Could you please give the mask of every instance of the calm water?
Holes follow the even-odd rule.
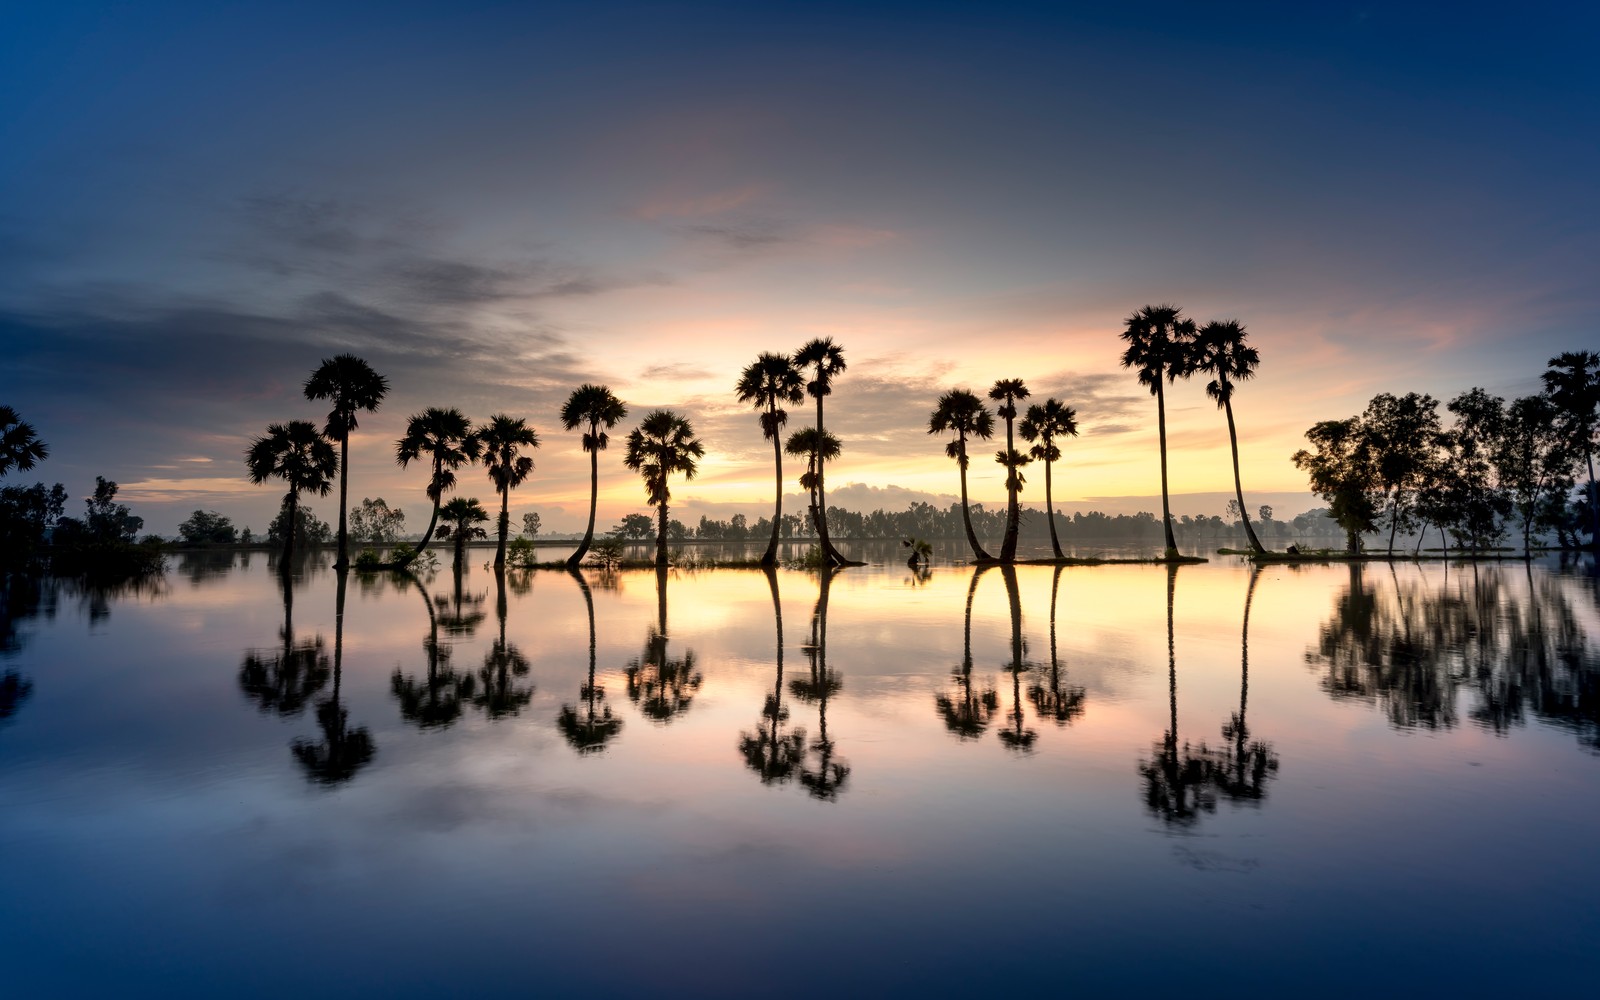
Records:
[[[342,599],[337,575],[312,563],[285,593],[264,554],[243,561],[174,560],[162,584],[110,594],[62,586],[10,593],[0,684],[0,959],[8,996],[702,995],[1061,994],[1533,995],[1593,988],[1600,918],[1600,613],[1594,575],[1519,564],[1269,568],[1253,576],[1245,566],[972,569],[940,565],[922,580],[896,564],[817,575],[739,571],[512,574],[503,593],[482,567],[425,581],[350,578]]]

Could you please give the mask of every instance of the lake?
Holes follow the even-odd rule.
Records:
[[[974,568],[939,561],[923,576],[894,561],[830,574],[718,569],[600,573],[512,572],[501,589],[476,548],[463,575],[340,577],[315,553],[285,588],[266,553],[174,556],[160,582],[106,591],[53,581],[8,593],[0,668],[0,948],[8,996],[970,995],[1032,991],[1094,995],[1542,995],[1593,988],[1600,918],[1600,586],[1592,568],[1516,562],[1249,566],[1222,556],[1205,565]]]

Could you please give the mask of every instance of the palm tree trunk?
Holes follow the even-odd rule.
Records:
[[[658,568],[664,568],[668,563],[666,542],[668,517],[668,505],[666,501],[662,501],[659,505],[658,518],[658,536],[656,564]]]
[[[504,572],[509,522],[508,504],[509,488],[501,489],[502,503],[502,509],[499,516],[497,555],[494,564],[496,572]]]
[[[592,545],[595,525],[598,490],[598,448],[591,448],[591,505],[585,535],[578,549],[567,561],[568,568],[576,570]],[[591,441],[598,437],[598,423],[591,422]]]
[[[1175,581],[1178,567],[1170,564],[1167,571],[1167,594],[1166,607],[1167,639],[1169,666],[1169,703],[1170,721],[1166,745],[1169,764],[1175,772],[1178,764],[1178,736],[1177,685],[1175,659],[1174,619]]]
[[[771,535],[767,549],[759,563],[764,567],[772,567],[776,565],[779,534],[782,517],[782,502],[783,484],[780,435],[774,433],[773,440],[775,463],[775,510]]]
[[[433,507],[429,523],[422,539],[408,563],[421,556],[432,540],[441,506],[442,492],[433,498]],[[434,479],[435,483],[442,473],[442,460],[435,457]]]
[[[1170,511],[1166,446],[1166,425],[1164,409],[1164,396],[1159,375],[1155,386],[1158,403],[1158,425],[1164,533],[1165,539],[1165,557],[1169,559],[1176,558],[1178,554],[1173,531]]]
[[[1600,550],[1600,492],[1597,493],[1592,449],[1586,447],[1585,452],[1589,476],[1589,486],[1588,491],[1592,522],[1591,547]]]
[[[817,500],[814,517],[818,527],[819,537],[825,560],[834,565],[844,565],[846,561],[833,545],[829,536],[827,527],[824,476],[824,462],[819,455],[815,475]],[[823,410],[824,412],[823,395],[817,395],[817,427],[819,439],[824,432]]]
[[[959,437],[960,453],[958,461],[960,471],[962,515],[967,538],[976,558],[983,560],[993,559],[983,548],[978,540],[972,525],[969,508],[967,478],[967,461],[965,435]]]
[[[1000,557],[1000,562],[1009,564],[1015,561],[1020,521],[1020,512],[1016,484],[1016,470],[1007,464],[1007,483],[1008,499],[1006,525]],[[1012,416],[1006,416],[1007,434],[1007,456],[1009,461],[1014,452],[1014,443],[1013,432],[1014,420]],[[1016,408],[1008,401],[1008,412]]]
[[[288,522],[285,534],[285,545],[280,572],[286,574],[291,573],[291,565],[298,519],[298,490],[291,488],[287,496]]]
[[[349,564],[347,544],[347,492],[348,433],[341,435],[341,446],[339,466],[340,482],[338,537],[338,548],[335,567],[342,568]]]
[[[1231,401],[1225,397],[1224,406],[1229,433],[1236,493],[1245,530],[1252,551],[1259,554],[1265,552],[1264,548],[1253,531],[1243,499],[1242,494],[1235,423],[1231,407]]]
[[[1052,494],[1052,462],[1047,458],[1045,464],[1045,483],[1047,507],[1047,518],[1054,557],[1059,560],[1065,558],[1059,543],[1054,518]]]

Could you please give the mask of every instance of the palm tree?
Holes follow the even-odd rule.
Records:
[[[1547,392],[1562,414],[1562,421],[1568,432],[1575,451],[1584,455],[1589,479],[1587,494],[1592,523],[1591,545],[1600,549],[1600,496],[1597,492],[1593,456],[1596,431],[1600,424],[1600,354],[1589,351],[1563,353],[1549,360],[1547,370],[1542,377]],[[0,419],[7,412],[0,407]]]
[[[340,462],[331,444],[310,421],[296,420],[285,424],[270,424],[266,435],[254,441],[246,453],[247,476],[253,484],[262,484],[270,478],[281,478],[288,486],[286,497],[288,515],[282,571],[288,573],[298,521],[299,494],[305,491],[324,497],[331,491],[331,480]]]
[[[1079,434],[1075,409],[1051,397],[1043,405],[1035,404],[1030,406],[1018,429],[1025,441],[1033,443],[1029,453],[1032,458],[1044,462],[1047,515],[1053,551],[1056,559],[1063,559],[1064,555],[1058,541],[1053,511],[1051,465],[1061,457],[1059,446],[1055,443],[1057,438],[1075,436]]]
[[[35,430],[29,423],[22,421],[16,411],[8,405],[0,405],[0,476],[4,476],[14,469],[24,471],[32,469],[35,463],[48,457],[48,446],[37,438]]]
[[[317,719],[323,735],[323,743],[317,744],[305,739],[295,739],[291,751],[302,766],[308,781],[329,787],[350,780],[375,755],[375,745],[366,727],[349,728],[348,713],[340,701],[343,622],[346,598],[347,574],[340,573],[336,585],[336,618],[333,663],[333,689],[330,698],[317,706]]]
[[[439,642],[439,625],[434,602],[420,581],[408,573],[401,573],[396,578],[415,584],[424,601],[429,621],[429,632],[422,642],[428,662],[427,678],[419,680],[405,675],[397,668],[391,676],[391,691],[398,700],[402,717],[424,729],[441,729],[449,726],[461,715],[463,698],[470,698],[475,688],[473,676],[460,676],[450,666],[451,644]]]
[[[238,680],[241,689],[263,714],[274,713],[285,718],[298,715],[329,679],[329,659],[324,640],[320,634],[297,642],[292,617],[293,599],[291,578],[285,574],[280,577],[285,622],[279,632],[282,648],[271,651],[250,651],[241,664]]]
[[[790,692],[803,701],[818,704],[818,738],[811,743],[808,755],[815,754],[817,761],[815,766],[808,766],[802,759],[800,780],[812,797],[829,801],[836,800],[851,771],[849,763],[835,758],[835,744],[828,738],[827,721],[828,698],[842,690],[842,677],[827,666],[827,618],[830,587],[834,569],[826,566],[819,572],[819,593],[812,620],[812,640],[804,649],[810,662],[809,676],[796,679],[790,683]]]
[[[703,683],[703,675],[696,670],[697,659],[693,649],[686,650],[682,658],[674,660],[668,657],[667,566],[658,564],[655,570],[659,620],[648,629],[645,651],[626,668],[627,693],[645,715],[657,723],[668,724],[691,707],[695,694]]]
[[[1177,552],[1170,510],[1166,449],[1166,429],[1163,382],[1175,381],[1186,369],[1188,345],[1194,334],[1194,324],[1180,316],[1178,307],[1170,305],[1147,306],[1131,315],[1126,321],[1121,337],[1128,345],[1120,359],[1123,367],[1138,368],[1138,380],[1157,398],[1164,533],[1167,559],[1177,558]]]
[[[488,521],[490,517],[476,498],[455,497],[440,510],[439,516],[445,523],[439,530],[440,538],[448,537],[454,539],[454,555],[453,564],[458,572],[463,563],[466,543],[471,539],[487,537],[487,531],[477,526]]]
[[[780,525],[782,518],[782,449],[780,433],[787,420],[787,413],[779,403],[800,403],[804,397],[804,379],[792,360],[787,355],[764,352],[743,370],[736,388],[738,399],[761,411],[760,422],[764,436],[773,442],[775,464],[776,496],[772,532],[767,549],[760,564],[768,567],[776,565]]]
[[[1026,646],[1022,631],[1022,616],[1019,587],[1014,565],[1002,564],[1001,571],[1007,592],[1010,615],[1011,635],[1011,659],[1006,668],[1013,676],[1013,701],[1012,726],[999,732],[1000,741],[1007,749],[1020,753],[1028,753],[1037,738],[1037,731],[1025,727],[1020,680],[1021,673],[1029,670],[1031,665],[1025,660]]]
[[[616,426],[627,414],[627,407],[607,386],[585,383],[571,393],[561,411],[561,418],[565,429],[571,432],[585,422],[589,425],[582,437],[582,448],[591,455],[591,506],[585,535],[578,549],[568,560],[568,569],[576,570],[593,543],[598,493],[598,452],[606,449],[609,439],[607,430]]]
[[[479,428],[478,435],[484,449],[483,460],[489,476],[502,500],[498,523],[498,546],[494,565],[497,572],[504,569],[509,524],[508,499],[510,490],[523,484],[534,469],[533,458],[518,451],[523,447],[535,449],[541,444],[537,432],[522,419],[502,414],[491,415],[487,424]]]
[[[1254,377],[1259,363],[1259,352],[1245,343],[1246,331],[1242,324],[1234,320],[1208,322],[1196,335],[1184,374],[1194,371],[1212,375],[1205,392],[1225,411],[1229,433],[1237,500],[1250,547],[1255,554],[1265,552],[1251,525],[1243,498],[1240,476],[1237,438],[1231,400],[1236,384]]]
[[[780,784],[791,780],[797,767],[801,766],[805,753],[805,736],[803,730],[784,734],[781,725],[790,718],[789,710],[783,703],[783,628],[779,590],[775,571],[769,566],[765,570],[772,598],[776,627],[776,678],[773,693],[765,698],[762,713],[763,721],[758,724],[754,734],[740,732],[739,748],[747,766],[758,774],[763,784]]]
[[[402,468],[426,455],[432,462],[432,474],[426,493],[434,504],[429,523],[411,559],[421,554],[432,540],[439,515],[443,494],[457,484],[455,470],[477,459],[482,447],[468,420],[458,408],[445,409],[434,407],[409,418],[406,435],[397,442],[397,459]]]
[[[362,359],[350,354],[340,354],[331,359],[325,359],[304,383],[304,395],[308,400],[331,399],[332,405],[324,430],[325,436],[339,441],[339,501],[338,548],[335,567],[348,566],[347,537],[347,497],[348,443],[349,433],[357,429],[357,410],[375,412],[388,390],[388,382]]]
[[[1221,729],[1223,738],[1229,741],[1216,765],[1213,777],[1221,791],[1232,799],[1258,802],[1264,797],[1266,780],[1278,770],[1280,763],[1270,744],[1260,741],[1251,741],[1246,719],[1248,694],[1248,633],[1251,604],[1260,573],[1260,565],[1253,565],[1245,599],[1241,638],[1241,697],[1239,709]]]
[[[1017,548],[1020,520],[1019,492],[1025,481],[1019,469],[1031,460],[1017,451],[1014,446],[1014,422],[1017,414],[1016,401],[1029,396],[1029,391],[1021,379],[1002,379],[995,382],[988,394],[990,399],[1001,403],[996,413],[1006,421],[1006,449],[996,454],[996,462],[1007,469],[1006,487],[1008,492],[1006,528],[999,561],[1006,563],[1014,562]]]
[[[975,695],[972,688],[972,609],[979,582],[984,572],[992,567],[981,564],[975,567],[969,583],[965,605],[962,662],[950,672],[958,682],[961,690],[958,695],[940,694],[935,696],[935,707],[950,732],[963,742],[981,736],[998,706],[998,696],[993,688],[988,688]]]
[[[956,438],[946,444],[946,455],[956,460],[960,471],[962,516],[968,541],[976,559],[987,560],[992,558],[981,546],[973,529],[969,509],[967,478],[969,463],[966,446],[968,435],[987,441],[993,434],[993,418],[979,398],[969,390],[957,389],[942,394],[929,420],[929,434],[954,433]]]
[[[691,423],[670,410],[658,409],[647,415],[638,428],[630,432],[624,463],[628,469],[639,471],[644,481],[649,503],[658,507],[657,567],[665,567],[667,563],[666,541],[670,493],[668,481],[671,474],[680,473],[692,481],[697,472],[696,460],[704,455],[704,446],[695,438]]]
[[[810,499],[810,510],[814,527],[818,525],[820,504],[819,489],[821,480],[819,472],[823,464],[838,457],[842,449],[839,440],[831,433],[813,428],[804,428],[791,434],[784,448],[789,454],[807,458],[807,466],[799,478],[800,486],[808,491]],[[817,527],[819,540],[821,529]]]
[[[1054,567],[1050,604],[1049,638],[1050,648],[1050,684],[1048,688],[1039,680],[1029,688],[1029,695],[1040,717],[1050,717],[1059,725],[1069,724],[1085,711],[1086,689],[1080,685],[1070,685],[1063,687],[1057,647],[1057,615],[1059,584],[1065,566],[1058,564]]]
[[[1171,563],[1167,567],[1167,644],[1169,675],[1169,726],[1159,742],[1154,744],[1150,761],[1141,761],[1139,769],[1144,780],[1147,807],[1168,824],[1192,826],[1203,812],[1215,812],[1215,796],[1211,789],[1214,778],[1212,753],[1202,744],[1196,752],[1188,743],[1180,746],[1178,730],[1177,687],[1174,628],[1175,581],[1179,566]]]
[[[831,383],[834,377],[847,370],[841,347],[830,338],[819,338],[808,342],[795,353],[794,360],[799,367],[814,367],[814,378],[806,385],[806,390],[817,402],[817,418],[816,429],[819,434],[825,433],[824,415],[824,398],[831,393]],[[825,491],[822,464],[818,463],[815,475],[817,501],[813,513],[824,557],[833,564],[844,565],[850,563],[833,546],[827,532]]]
[[[500,631],[487,653],[478,674],[483,689],[473,699],[474,706],[482,709],[490,720],[517,715],[522,707],[528,704],[535,692],[533,684],[519,685],[514,678],[526,676],[530,670],[530,662],[518,647],[507,640],[506,631],[508,611],[505,577],[503,573],[497,573],[497,593],[496,612]]]
[[[569,570],[580,588],[585,600],[589,629],[589,655],[587,683],[582,686],[580,694],[587,704],[586,716],[580,718],[573,706],[564,704],[558,716],[558,725],[568,742],[581,754],[603,752],[609,741],[617,736],[622,726],[622,719],[614,717],[609,705],[602,706],[603,711],[597,715],[597,701],[604,701],[605,690],[596,683],[596,629],[593,597],[587,582],[578,571]]]

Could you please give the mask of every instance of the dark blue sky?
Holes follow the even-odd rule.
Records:
[[[1154,493],[1146,403],[1115,365],[1120,317],[1146,302],[1175,300],[1197,318],[1243,319],[1265,360],[1241,412],[1247,490],[1303,489],[1287,458],[1309,423],[1354,412],[1376,391],[1528,393],[1549,354],[1596,345],[1600,84],[1593,69],[1600,18],[1593,6],[797,4],[53,4],[8,10],[0,34],[0,333],[6,361],[1,400],[18,408],[54,449],[42,473],[82,497],[98,473],[119,480],[157,531],[204,505],[260,526],[277,497],[243,483],[239,455],[267,421],[317,415],[297,386],[321,356],[353,349],[389,375],[396,389],[352,466],[353,490],[422,508],[421,483],[389,458],[406,414],[432,404],[528,415],[546,434],[539,475],[524,501],[560,528],[585,498],[585,462],[553,421],[558,402],[579,380],[607,380],[637,407],[676,405],[694,417],[712,453],[702,479],[684,491],[688,515],[764,504],[764,445],[727,390],[753,353],[831,334],[849,347],[853,367],[832,408],[847,444],[836,482],[949,494],[951,470],[921,430],[938,391],[1015,375],[1078,406],[1088,432],[1075,446],[1071,497]],[[1176,401],[1177,492],[1225,490],[1225,434],[1197,387]],[[609,514],[641,507],[643,495],[618,469]],[[998,469],[974,485],[980,496],[1000,493]]]

